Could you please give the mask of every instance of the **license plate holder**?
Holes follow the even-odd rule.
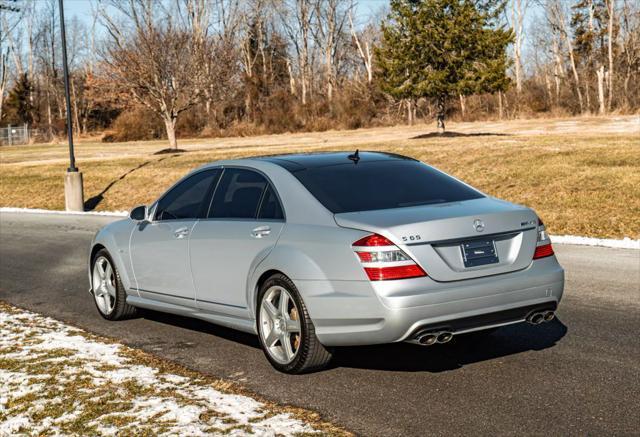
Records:
[[[469,241],[462,242],[460,246],[465,267],[475,267],[490,264],[498,263],[499,261],[495,245],[495,240],[491,239],[477,239]]]

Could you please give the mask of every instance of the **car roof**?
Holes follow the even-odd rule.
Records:
[[[355,162],[354,157],[355,152],[343,152],[321,152],[309,153],[287,154],[266,156],[253,158],[253,159],[270,162],[278,165],[291,172],[314,168],[324,167],[345,164]],[[364,163],[384,161],[415,160],[412,158],[397,154],[383,152],[357,151],[357,163]]]

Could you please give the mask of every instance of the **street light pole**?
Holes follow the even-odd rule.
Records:
[[[84,211],[83,185],[82,174],[75,165],[75,159],[73,139],[73,130],[71,114],[71,103],[68,68],[65,25],[63,0],[58,0],[59,7],[62,50],[63,69],[66,99],[66,114],[70,164],[65,175],[65,202],[66,210],[71,211]]]
[[[66,102],[67,126],[69,147],[70,165],[67,171],[70,172],[77,172],[78,170],[75,164],[73,137],[71,111],[70,89],[69,82],[66,42],[66,37],[63,0],[59,0],[60,28],[61,28],[62,52],[63,68]]]

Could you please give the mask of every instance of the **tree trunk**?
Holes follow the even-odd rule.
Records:
[[[436,115],[438,132],[441,134],[445,134],[445,119],[446,99],[444,95],[438,96],[437,107],[437,113]]]
[[[609,54],[609,94],[607,100],[607,110],[611,112],[611,103],[613,100],[613,26],[614,4],[614,0],[607,0],[607,11],[609,14],[609,30],[608,47],[607,47]]]
[[[607,5],[609,18],[608,31],[608,53],[609,69],[608,73],[609,77],[609,91],[608,96],[607,107],[608,111],[611,111],[613,95],[614,70],[613,53],[613,34],[614,12],[614,0],[608,0]]]
[[[545,84],[549,103],[549,107],[550,109],[553,105],[553,97],[551,81],[548,72],[545,71],[544,77],[545,79]]]
[[[466,114],[466,100],[464,95],[460,94],[459,96],[461,111],[461,116],[464,118]]]
[[[587,112],[591,111],[590,90],[590,86],[589,79],[590,79],[586,73],[583,77],[584,81],[584,85],[585,99],[586,100],[585,104],[585,108]]]
[[[407,109],[408,125],[411,126],[414,124],[412,103],[412,99],[410,98],[408,99],[407,100]]]
[[[80,130],[81,128],[79,120],[78,101],[76,92],[75,83],[73,79],[71,79],[71,92],[73,100],[73,117],[75,125],[75,131],[76,137],[80,137]]]
[[[171,114],[168,114],[162,117],[165,124],[167,136],[169,142],[170,148],[174,149],[178,149],[175,129],[177,117]]]
[[[502,120],[503,118],[503,102],[502,93],[500,90],[498,93],[498,99],[499,115],[499,119]]]
[[[301,33],[301,57],[300,61],[301,87],[301,101],[303,105],[307,105],[307,95],[310,91],[307,86],[310,84],[309,59],[309,35],[311,31],[310,29],[309,8],[310,7],[309,2],[302,0],[298,0],[299,18],[298,16]]]
[[[524,22],[526,11],[529,5],[529,0],[511,0],[511,22],[515,35],[513,44],[514,50],[514,61],[516,81],[516,90],[519,96],[522,91],[522,45],[524,29]]]
[[[53,129],[52,110],[51,106],[50,85],[48,78],[45,86],[46,92],[46,102],[47,116],[48,128],[49,140],[52,141],[53,139]]]
[[[555,96],[554,105],[558,105],[559,101],[560,92],[561,86],[561,80],[564,76],[564,69],[560,52],[560,42],[554,35],[553,43],[554,67]]]
[[[296,94],[296,88],[295,77],[293,73],[291,63],[289,59],[287,59],[286,62],[287,69],[289,76],[289,82],[290,94],[295,96]]]
[[[8,56],[4,52],[0,51],[0,122],[2,119],[2,113],[4,93],[5,89],[8,79],[7,74],[7,70],[6,66],[8,61]]]
[[[602,115],[605,113],[605,107],[604,84],[604,78],[605,74],[604,70],[604,66],[600,66],[600,67],[597,71],[598,96],[599,108],[599,114]]]
[[[582,93],[580,87],[580,81],[577,69],[574,55],[573,48],[570,41],[567,35],[566,39],[568,47],[570,62],[575,83],[575,87],[578,98],[580,110],[581,113],[584,113],[584,105]]]

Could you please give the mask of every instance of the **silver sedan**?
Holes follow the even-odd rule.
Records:
[[[150,206],[134,207],[129,218],[107,225],[94,236],[89,258],[90,288],[101,316],[112,321],[135,316],[138,307],[193,317],[258,335],[267,358],[276,369],[292,374],[320,369],[330,361],[333,346],[364,345],[406,341],[425,346],[448,342],[456,335],[477,331],[485,334],[503,325],[527,321],[534,325],[552,320],[564,289],[564,272],[557,261],[543,223],[531,209],[493,198],[438,170],[413,159],[391,153],[360,152],[287,155],[213,162],[186,175]]]

